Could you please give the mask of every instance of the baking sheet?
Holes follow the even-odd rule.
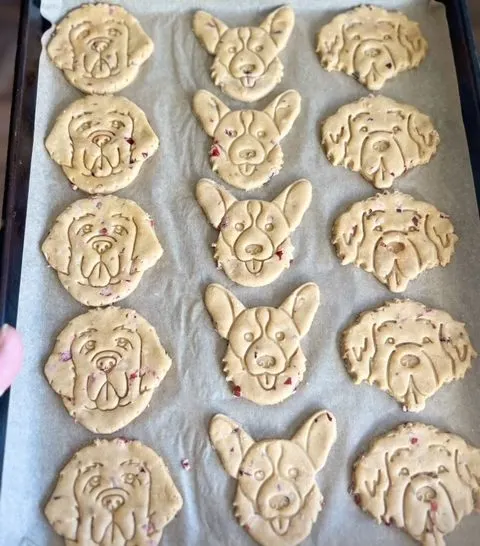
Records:
[[[269,200],[300,176],[310,179],[314,188],[313,202],[293,237],[295,261],[274,284],[260,289],[240,288],[214,267],[210,245],[217,239],[194,198],[195,183],[203,176],[214,178],[207,157],[210,142],[191,112],[191,98],[197,89],[209,89],[232,107],[241,107],[214,86],[209,77],[210,58],[191,33],[191,18],[194,8],[208,9],[230,25],[258,23],[277,3],[265,0],[260,11],[251,1],[217,2],[131,0],[119,3],[132,10],[155,43],[155,54],[142,68],[137,80],[121,93],[143,109],[160,138],[160,151],[145,164],[135,183],[116,195],[134,199],[153,217],[165,254],[156,266],[145,273],[138,289],[121,304],[135,308],[153,324],[174,363],[145,413],[117,434],[138,439],[157,450],[164,459],[185,501],[182,511],[165,529],[162,546],[226,546],[255,544],[237,524],[231,507],[236,484],[223,470],[207,438],[207,426],[211,416],[220,411],[239,421],[254,438],[289,437],[314,410],[327,407],[338,419],[338,439],[323,470],[316,478],[327,503],[305,545],[373,546],[414,544],[408,536],[392,527],[378,526],[358,509],[347,494],[351,464],[372,437],[408,419],[394,400],[373,387],[352,385],[338,352],[338,335],[357,313],[390,299],[393,295],[370,275],[352,266],[341,267],[329,242],[331,223],[351,202],[374,195],[373,188],[356,173],[330,166],[320,148],[318,138],[319,121],[346,103],[368,94],[365,88],[344,74],[324,72],[315,53],[316,33],[334,14],[357,4],[349,0],[293,0],[297,25],[281,58],[285,66],[284,80],[257,107],[265,107],[278,93],[294,87],[302,96],[302,112],[282,144],[286,165],[265,187],[248,195]],[[70,187],[60,168],[48,156],[42,144],[59,112],[80,95],[41,52],[34,143],[18,323],[27,347],[24,370],[12,389],[0,513],[0,545],[60,546],[64,540],[53,533],[42,513],[59,471],[76,451],[95,436],[73,421],[43,376],[43,366],[57,334],[70,319],[85,311],[62,287],[53,270],[47,268],[39,247],[55,217],[72,201],[86,196]],[[383,94],[414,105],[431,116],[442,138],[438,154],[428,166],[415,168],[395,184],[398,189],[430,202],[451,216],[460,239],[451,265],[424,273],[410,284],[404,295],[450,312],[455,318],[466,322],[474,345],[480,349],[480,311],[478,285],[480,269],[479,220],[444,6],[425,0],[371,2],[400,10],[419,22],[431,48],[420,69],[405,73],[385,85]],[[304,382],[293,397],[274,407],[260,407],[232,396],[219,365],[227,345],[214,330],[201,298],[208,283],[217,281],[233,291],[245,305],[279,305],[292,290],[308,280],[317,282],[322,292],[322,305],[302,346],[309,362]],[[456,432],[480,447],[479,409],[480,368],[477,363],[464,380],[445,387],[428,402],[426,411],[412,417]],[[466,518],[448,541],[451,546],[475,544],[480,531],[480,518]],[[42,0],[42,15],[54,22],[79,2],[75,0]],[[190,459],[191,472],[181,469],[182,458]],[[240,199],[246,194],[228,187]]]

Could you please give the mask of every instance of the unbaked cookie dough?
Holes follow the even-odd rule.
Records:
[[[461,437],[421,423],[407,423],[375,439],[367,452],[354,463],[352,490],[356,504],[375,518],[377,522],[398,527],[424,546],[445,546],[444,535],[451,533],[463,518],[475,510],[480,512],[480,450],[466,443]]]
[[[146,409],[156,388],[160,384],[171,365],[171,360],[162,346],[152,325],[135,311],[111,306],[107,308],[91,310],[73,319],[58,335],[55,346],[45,366],[45,374],[53,390],[60,395],[67,410],[74,419],[92,432],[106,434],[118,431],[132,421]]]
[[[323,497],[314,478],[324,466],[337,435],[335,417],[327,411],[320,411],[315,413],[301,426],[290,440],[278,439],[255,441],[243,430],[241,426],[224,415],[218,414],[211,420],[209,433],[211,441],[226,472],[238,482],[234,502],[235,514],[240,524],[259,545],[266,546],[296,546],[309,536],[319,513],[322,509]]]
[[[424,271],[439,266],[445,266],[449,263],[454,252],[454,245],[458,239],[448,215],[441,212],[429,203],[416,200],[411,196],[399,192],[378,194],[366,200],[355,203],[335,221],[332,232],[332,242],[343,265],[352,263],[370,273],[393,292],[403,292],[409,283]]]
[[[272,201],[256,200],[238,200],[227,190],[207,179],[201,179],[197,185],[196,198],[210,222],[219,232],[218,240],[215,244],[214,258],[219,269],[223,269],[228,277],[235,282],[244,286],[257,287],[269,284],[278,278],[283,271],[289,267],[292,260],[294,247],[291,242],[290,235],[298,226],[311,202],[312,187],[309,181],[302,179],[291,184]]]
[[[143,111],[126,98],[115,96],[88,96],[74,102],[60,114],[45,142],[47,150],[54,161],[60,165],[71,184],[90,194],[101,194],[112,193],[129,185],[137,176],[144,162],[157,151],[159,142]]]
[[[328,71],[342,71],[351,76],[371,90],[379,90],[388,79],[395,77],[399,73],[417,67],[426,55],[428,45],[417,23],[410,20],[399,11],[390,11],[370,5],[364,5],[334,17],[332,21],[323,27],[318,34],[317,50],[322,66]]]
[[[376,188],[382,189],[391,187],[394,180],[410,169],[428,163],[436,152],[440,139],[429,117],[410,105],[402,104],[383,96],[369,96],[341,107],[338,111],[323,122],[321,129],[321,143],[328,159],[335,166],[340,165],[359,173]]]
[[[55,269],[62,284],[78,302],[92,307],[103,306],[118,302],[133,292],[138,285],[144,272],[155,264],[164,253],[153,228],[153,221],[135,202],[113,196],[99,196],[76,201],[59,215],[42,246],[42,251],[49,265]]]
[[[59,474],[56,486],[45,507],[45,515],[55,532],[64,538],[66,546],[130,546],[158,546],[164,528],[182,507],[183,501],[162,459],[153,450],[141,443],[123,438],[110,439],[97,440],[77,452]]]
[[[346,328],[342,336],[341,351],[349,373],[356,384],[365,381],[387,392],[400,403],[405,411],[420,411],[424,409],[427,398],[433,395],[446,383],[463,378],[477,354],[471,343],[464,324],[455,320],[445,311],[429,308],[422,304],[411,300],[393,300],[375,309],[363,312],[352,325]]]
[[[205,293],[205,304],[217,331],[229,343],[223,361],[227,381],[232,382],[234,395],[244,397],[260,405],[270,405],[279,403],[293,394],[302,380],[306,369],[306,359],[300,346],[300,340],[308,333],[320,302],[320,293],[317,285],[313,283],[306,283],[292,292],[278,308],[268,307],[255,307],[246,309],[240,301],[229,291],[217,284],[209,285]]]
[[[85,4],[69,12],[56,26],[47,47],[47,53],[55,65],[61,70],[68,81],[75,87],[88,94],[107,94],[117,92],[129,85],[136,77],[140,67],[153,53],[154,46],[152,41],[145,33],[137,20],[121,6],[113,4],[99,3],[97,4]]]

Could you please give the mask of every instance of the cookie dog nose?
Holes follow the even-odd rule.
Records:
[[[395,254],[397,254],[405,250],[405,247],[404,243],[398,242],[394,242],[387,244],[387,249],[391,252]]]
[[[98,146],[101,147],[110,142],[111,141],[111,137],[108,135],[96,135],[92,140],[93,143]]]
[[[389,142],[386,140],[380,140],[373,144],[373,149],[378,152],[384,152],[388,149],[390,148],[390,142]]]
[[[287,508],[290,504],[291,503],[289,497],[285,495],[274,495],[274,496],[270,498],[269,503],[270,507],[274,510],[280,511],[281,510]]]
[[[97,240],[99,241],[95,241],[92,245],[93,249],[99,254],[103,254],[104,253],[112,247],[112,243],[109,241],[101,240]]]
[[[255,255],[261,253],[263,250],[263,246],[258,244],[250,244],[245,247],[245,252],[250,255]]]
[[[375,57],[381,54],[381,50],[377,48],[373,47],[366,49],[364,52],[365,55],[371,57]]]
[[[251,159],[255,158],[257,154],[255,150],[251,149],[246,149],[248,150],[243,150],[239,152],[239,157],[242,159]]]
[[[256,361],[257,365],[265,369],[268,369],[274,367],[276,363],[276,359],[273,357],[269,355],[264,355],[256,359]]]
[[[94,40],[91,45],[91,49],[99,53],[103,52],[110,44],[109,40],[103,38],[99,38],[99,39]]]
[[[116,511],[119,507],[123,505],[125,501],[124,500],[122,496],[117,494],[106,495],[102,500],[102,504],[105,508],[111,512],[112,512]]]
[[[117,363],[117,359],[113,356],[109,355],[108,356],[104,356],[98,359],[96,363],[97,368],[104,372],[104,373],[108,373],[115,367]]]
[[[424,502],[429,503],[437,497],[437,493],[436,492],[432,487],[428,486],[424,486],[418,490],[416,494],[417,500]]]
[[[415,355],[411,354],[407,354],[401,357],[400,364],[404,367],[409,368],[413,368],[419,365],[420,363],[420,359]]]
[[[249,75],[250,74],[256,70],[256,66],[252,64],[245,64],[241,69],[241,70],[245,75]]]

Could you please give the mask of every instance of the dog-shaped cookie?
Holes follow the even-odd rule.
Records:
[[[100,194],[111,193],[127,186],[136,178],[145,160],[156,152],[158,145],[158,140],[145,115],[134,103],[123,97],[109,96],[88,96],[73,102],[58,118],[45,142],[46,147],[53,160],[61,166],[65,174],[72,184],[91,194]]]
[[[446,383],[463,378],[477,354],[471,343],[464,324],[456,321],[446,312],[426,307],[422,304],[411,300],[396,300],[384,303],[381,307],[362,313],[355,322],[344,331],[342,338],[342,352],[349,373],[357,384],[365,381],[387,392],[403,405],[404,410],[417,411],[424,410],[426,399],[434,394]]]
[[[423,114],[413,107],[382,96],[369,96],[342,107],[322,124],[321,133],[321,142],[329,161],[334,165],[341,165],[360,174],[375,187],[381,189],[391,187],[393,180],[412,168],[428,163],[437,150],[440,139],[429,117]]]
[[[153,327],[134,310],[109,307],[90,311],[73,319],[59,334],[54,348],[45,366],[45,374],[51,386],[61,397],[66,408],[74,419],[93,432],[107,434],[120,430],[138,416],[148,405],[155,389],[163,379],[171,365],[171,360],[163,348]]]
[[[320,302],[320,293],[317,285],[313,283],[306,283],[295,290],[278,308],[264,307],[245,308],[233,294],[218,284],[208,285],[205,295],[205,304],[211,316],[217,332],[228,341],[227,351],[223,359],[227,381],[233,382],[233,395],[242,396],[261,405],[276,404],[291,396],[303,378],[306,367],[306,359],[300,346],[300,340],[308,333]]]
[[[120,438],[109,440],[96,440],[90,445],[79,450],[61,471],[55,488],[45,508],[45,515],[57,534],[64,537],[66,546],[158,546],[163,530],[182,507],[183,501],[162,459],[151,449],[139,442]]]
[[[137,287],[144,272],[155,264],[164,253],[153,228],[153,221],[135,202],[113,196],[104,196],[78,200],[59,215],[42,246],[42,251],[49,265],[55,269],[62,284],[78,302],[91,306],[102,306],[117,302],[130,294]]]
[[[107,94],[119,91],[131,83],[137,75],[141,65],[150,57],[154,48],[152,40],[145,33],[137,20],[123,8],[118,5],[99,3],[97,4],[85,4],[73,10],[55,27],[55,31],[47,46],[47,53],[55,65],[60,69],[71,84],[87,94]]]
[[[211,441],[227,473],[238,481],[234,502],[235,514],[239,522],[255,541],[264,546],[296,546],[310,534],[319,513],[322,509],[323,497],[315,481],[315,475],[324,467],[329,453],[336,439],[336,422],[334,416],[326,411],[319,411],[311,416],[299,429],[290,440],[264,440],[256,442],[236,423],[224,415],[218,414],[212,418],[209,432]]]
[[[193,19],[193,31],[204,47],[215,58],[211,67],[211,75],[214,82],[224,92],[235,99],[247,102],[256,101],[266,96],[281,81],[283,74],[283,65],[277,55],[285,48],[294,26],[295,17],[292,9],[285,6],[274,11],[257,27],[242,27],[230,28],[219,19],[203,11],[196,12]]]
[[[349,210],[338,217],[333,227],[332,240],[337,254],[343,265],[351,263],[371,273],[393,292],[401,292],[405,290],[409,282],[414,279],[423,271],[439,266],[445,266],[449,263],[454,252],[454,246],[458,238],[449,217],[428,203],[416,200],[410,196],[399,192],[378,194],[366,200],[355,203]]]
[[[300,94],[293,90],[286,91],[274,99],[263,111],[255,110],[240,110],[232,111],[219,99],[207,91],[201,90],[196,93],[193,100],[193,110],[207,134],[213,138],[213,144],[209,152],[212,169],[222,179],[233,186],[247,191],[260,187],[280,171],[283,165],[283,153],[279,143],[288,134],[300,112]]]
[[[357,460],[354,466],[352,490],[355,502],[376,519],[377,523],[392,524],[405,531],[423,546],[445,546],[444,535],[453,531],[457,524],[474,510],[480,513],[480,449],[471,446],[458,436],[421,423],[409,423],[400,426],[374,441],[369,450]]]
[[[373,6],[361,6],[337,16],[328,24],[321,29],[318,36],[317,51],[320,56],[322,66],[328,71],[342,71],[353,77],[371,90],[379,90],[388,79],[395,77],[398,73],[417,67],[424,58],[427,51],[427,43],[417,23],[410,20],[400,12],[387,10]]]
[[[293,257],[293,246],[289,236],[298,226],[311,201],[311,184],[306,180],[299,180],[290,185],[271,202],[260,200],[247,200],[239,201],[230,193],[207,179],[201,179],[197,185],[196,197],[211,224],[220,231],[215,247],[214,258],[230,279],[244,286],[263,286],[276,280],[284,269],[288,268]]]

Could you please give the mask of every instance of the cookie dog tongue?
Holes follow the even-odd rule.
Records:
[[[255,85],[256,81],[254,77],[250,76],[245,76],[241,78],[242,85],[247,88],[253,88]]]
[[[265,373],[266,374],[258,375],[258,381],[259,381],[261,385],[264,389],[269,390],[273,388],[275,384],[276,378],[277,377],[271,374]]]
[[[89,277],[89,282],[91,286],[96,287],[104,287],[108,285],[111,279],[111,276],[106,265],[100,260],[94,267]]]
[[[262,269],[263,267],[263,261],[252,259],[252,260],[245,262],[245,264],[249,272],[253,274],[259,273]]]
[[[290,522],[289,518],[278,516],[277,516],[270,521],[271,525],[276,533],[279,535],[284,535],[287,531],[289,527]]]

